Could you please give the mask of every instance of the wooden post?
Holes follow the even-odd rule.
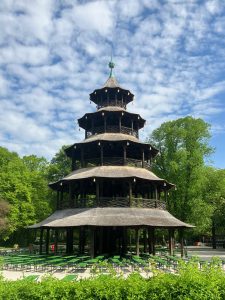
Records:
[[[119,131],[121,134],[121,116],[119,116]]]
[[[155,228],[151,227],[149,227],[148,230],[148,238],[149,250],[149,254],[151,254],[155,255]]]
[[[124,144],[123,149],[123,165],[126,165],[126,147]]]
[[[50,228],[47,228],[46,231],[46,254],[49,254],[49,238]]]
[[[171,229],[170,227],[169,232],[169,255],[171,255],[172,257],[174,250],[174,229]]]
[[[90,245],[90,254],[91,258],[94,258],[95,256],[95,228],[93,227],[89,230],[91,230]]]
[[[137,228],[135,228],[135,234],[136,248],[136,254],[138,257],[140,253],[139,250],[139,229]]]
[[[79,149],[81,150],[81,167],[85,167],[84,164],[84,153],[83,148]]]
[[[66,229],[67,233],[66,240],[66,253],[68,254],[72,254],[73,252],[73,228],[70,227]]]
[[[59,204],[61,210],[63,207],[63,189],[61,186],[60,197],[60,203]]]
[[[69,203],[71,209],[74,205],[73,204],[73,193],[72,182],[70,182],[69,185]]]
[[[145,155],[144,154],[144,148],[142,151],[142,168],[144,168]]]
[[[59,210],[60,208],[60,201],[59,194],[59,190],[57,190],[57,199],[56,206],[56,210]]]
[[[122,235],[123,233],[122,242],[122,253],[125,254],[127,253],[127,228],[125,227],[124,226],[123,231]]]
[[[100,148],[101,162],[101,166],[105,165],[104,164],[104,156],[103,147],[101,144]]]
[[[99,200],[100,202],[99,195],[99,179],[96,179],[96,201],[97,207],[99,204]]]
[[[180,237],[180,241],[181,253],[181,257],[184,257],[184,243],[183,230],[184,232],[183,228],[181,228],[179,233]]]
[[[56,227],[55,232],[55,238],[54,245],[55,243],[54,247],[55,245],[54,249],[54,253],[57,254],[58,252],[58,230]]]
[[[147,253],[147,233],[145,228],[143,231],[144,246],[144,253]]]
[[[42,249],[43,251],[42,247],[43,243],[43,230],[45,229],[41,228],[40,229],[40,242],[39,247],[40,245],[39,252],[40,256],[43,252]]]
[[[131,130],[133,136],[133,118],[131,121]]]
[[[99,254],[102,254],[103,252],[103,227],[100,227],[99,232]]]
[[[157,185],[155,185],[155,198],[157,201],[158,197],[158,192]]]
[[[133,182],[129,181],[129,204],[130,208],[132,204],[132,183]]]
[[[91,126],[91,130],[93,136],[94,133],[94,121],[92,117]]]
[[[104,132],[108,131],[107,130],[107,127],[106,116],[104,116]]]

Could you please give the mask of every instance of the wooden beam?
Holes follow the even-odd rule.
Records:
[[[181,257],[184,257],[184,237],[183,236],[184,230],[182,227],[179,231],[180,241],[181,253]]]
[[[46,254],[49,254],[49,240],[50,232],[50,228],[47,228],[46,231]]]
[[[151,227],[149,227],[148,230],[148,238],[149,250],[149,254],[151,254],[155,255],[155,228]]]
[[[174,229],[169,229],[169,255],[171,255],[171,257],[174,253]]]
[[[93,227],[89,230],[91,230],[90,245],[90,254],[91,258],[94,258],[95,256],[95,228]]]
[[[140,253],[139,248],[139,228],[135,228],[135,236],[136,250],[136,254],[138,257]]]
[[[41,228],[40,229],[40,237],[39,252],[40,256],[43,252],[42,250],[44,249],[42,249],[43,241],[43,230],[45,229]]]

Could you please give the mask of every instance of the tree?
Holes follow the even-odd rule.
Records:
[[[210,126],[201,119],[196,119],[188,116],[187,117],[164,123],[151,134],[149,142],[155,145],[160,151],[160,153],[153,164],[153,170],[161,177],[165,178],[176,185],[177,189],[178,190],[170,192],[167,205],[169,210],[176,216],[182,220],[195,224],[199,232],[204,231],[208,225],[206,220],[210,219],[211,212],[210,207],[203,199],[203,188],[206,182],[205,171],[205,159],[211,154],[213,150],[209,145],[209,141],[210,135],[209,130]]]
[[[13,153],[4,148],[0,147],[0,197],[9,203],[10,207],[7,219],[7,230],[4,231],[4,236],[1,236],[1,239],[9,239],[12,235],[26,227],[46,217],[51,211],[51,203],[49,203],[49,191],[47,184],[46,172],[48,165],[46,161],[42,158],[38,158],[35,156],[28,156],[21,159],[16,153]]]
[[[49,182],[54,182],[64,177],[70,173],[71,172],[72,160],[68,157],[66,155],[64,151],[65,147],[66,148],[68,147],[64,145],[55,155],[52,159],[48,169],[48,175],[47,175]]]

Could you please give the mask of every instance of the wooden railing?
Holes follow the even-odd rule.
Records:
[[[119,166],[123,165],[137,167],[142,168],[142,167],[150,170],[151,168],[151,167],[150,163],[146,162],[142,165],[142,161],[140,160],[130,158],[126,158],[125,160],[121,157],[103,157],[103,161],[101,163],[101,158],[97,157],[99,158],[95,158],[85,159],[84,162],[84,167],[91,167],[104,165],[105,166],[110,166],[112,165]]]
[[[109,100],[107,101],[106,99],[102,105],[98,104],[100,105],[97,105],[97,109],[103,108],[109,106],[116,106],[121,107],[126,109],[126,102],[114,99],[113,100]]]
[[[121,133],[134,136],[137,138],[138,138],[138,130],[135,130],[128,127],[122,126],[121,127],[116,125],[109,125],[105,127],[104,126],[94,127],[92,131],[88,131],[87,134],[87,138],[91,137],[93,135],[104,133]]]
[[[166,203],[163,201],[158,200],[154,199],[136,198],[133,198],[129,199],[128,197],[100,197],[99,199],[95,198],[89,198],[91,199],[86,198],[76,199],[75,202],[74,207],[77,208],[83,208],[104,207],[125,207],[144,208],[155,208],[165,210],[166,208]]]

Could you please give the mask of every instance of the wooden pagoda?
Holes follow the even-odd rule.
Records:
[[[72,172],[60,180],[49,185],[57,194],[56,212],[41,222],[29,228],[40,228],[40,252],[43,253],[43,234],[45,230],[45,251],[49,253],[49,235],[54,232],[54,251],[58,252],[58,232],[64,230],[66,234],[66,253],[74,253],[75,249],[82,255],[87,250],[92,257],[101,254],[122,254],[133,250],[139,255],[140,243],[143,251],[155,254],[155,229],[160,228],[168,229],[169,250],[172,254],[174,241],[174,230],[179,228],[181,240],[181,252],[183,256],[183,245],[182,230],[192,226],[181,221],[172,216],[166,209],[166,201],[168,192],[174,185],[156,176],[151,170],[151,163],[158,152],[152,145],[139,141],[139,130],[144,127],[145,121],[139,114],[131,113],[126,110],[127,104],[133,101],[134,95],[128,90],[121,87],[113,75],[114,64],[110,61],[109,66],[111,70],[110,75],[103,87],[90,94],[90,100],[97,105],[97,112],[87,113],[78,120],[79,126],[85,130],[85,139],[68,147],[65,151],[67,156],[72,159]]]

